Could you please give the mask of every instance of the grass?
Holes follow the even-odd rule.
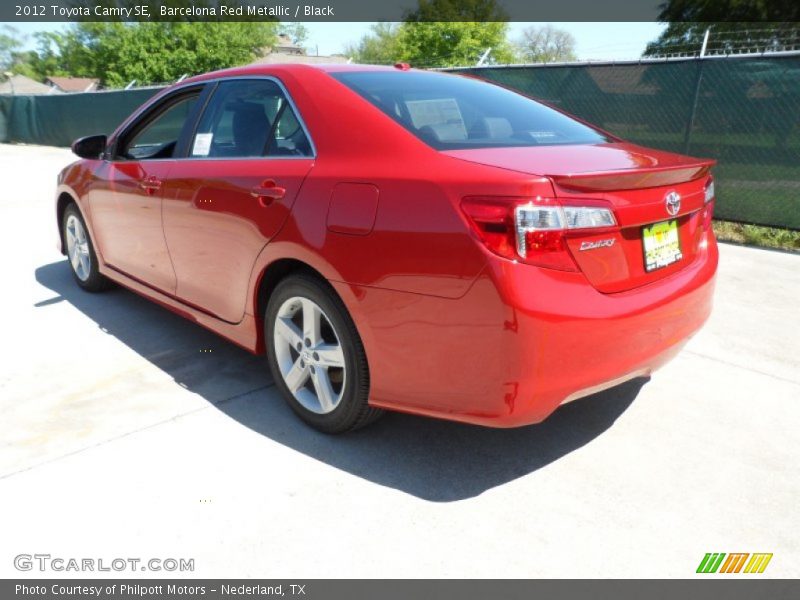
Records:
[[[718,240],[734,242],[748,245],[786,250],[800,253],[800,231],[796,231],[785,229],[743,224],[726,221],[714,221],[713,228]]]

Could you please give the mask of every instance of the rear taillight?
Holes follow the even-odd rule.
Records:
[[[704,230],[708,230],[711,228],[712,224],[715,196],[714,181],[710,176],[707,182],[706,182],[704,191],[705,195],[704,199],[705,201],[702,216],[702,226]]]
[[[613,213],[610,209],[599,206],[563,206],[554,199],[538,197],[532,200],[513,197],[466,197],[462,202],[462,208],[477,235],[490,251],[506,258],[544,267],[577,272],[577,267],[566,245],[565,234],[573,231],[612,227],[617,224]]]

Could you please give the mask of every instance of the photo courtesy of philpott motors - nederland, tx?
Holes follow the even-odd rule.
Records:
[[[196,596],[218,591],[215,589],[207,589],[206,585],[168,584],[164,585],[116,584],[101,585],[58,584],[38,585],[15,584],[15,596],[75,596],[100,597],[104,595],[115,595],[147,597],[168,595],[173,596]],[[221,584],[218,592],[224,595],[295,596],[305,595],[305,584],[249,585],[242,584],[238,585]]]

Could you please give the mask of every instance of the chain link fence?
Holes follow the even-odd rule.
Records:
[[[624,139],[647,146],[716,159],[717,200],[716,215],[719,219],[800,230],[800,52],[776,55],[670,60],[646,60],[629,63],[502,66],[457,69],[522,91],[597,125]],[[112,131],[130,113],[160,88],[138,89],[82,94],[31,96],[0,96],[0,141],[66,146],[79,136]]]
[[[630,63],[487,67],[455,70],[494,81],[540,99],[601,127],[627,140],[646,146],[719,160],[715,170],[717,196],[716,215],[719,219],[800,230],[800,52],[782,55],[648,61]]]

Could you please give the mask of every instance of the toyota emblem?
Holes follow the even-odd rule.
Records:
[[[673,191],[666,194],[665,199],[666,209],[669,215],[674,216],[679,212],[681,204],[681,195]]]

